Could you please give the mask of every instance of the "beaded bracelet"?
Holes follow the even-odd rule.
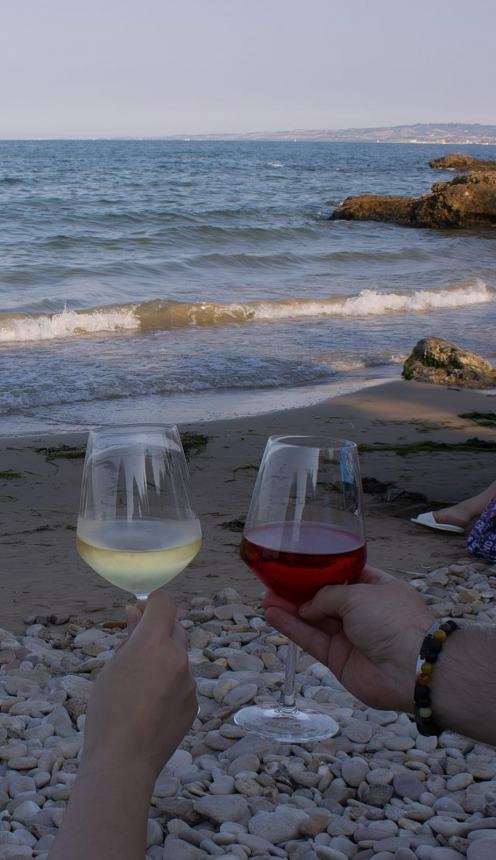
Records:
[[[446,621],[436,621],[429,628],[422,644],[416,665],[416,678],[414,690],[414,713],[418,732],[423,735],[431,736],[440,734],[443,730],[434,720],[431,704],[431,688],[432,674],[439,655],[448,636],[458,628],[458,624],[450,619]]]

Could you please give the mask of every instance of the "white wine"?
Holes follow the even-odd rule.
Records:
[[[201,527],[198,519],[186,520],[90,520],[79,517],[76,544],[81,558],[99,574],[113,584],[142,598],[146,597],[154,590],[170,581],[182,571],[198,553],[201,545]]]

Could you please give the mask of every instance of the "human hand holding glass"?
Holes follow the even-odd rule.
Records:
[[[245,526],[241,547],[241,557],[253,571],[271,590],[295,606],[299,606],[312,598],[323,586],[356,581],[366,561],[366,553],[357,445],[346,440],[306,436],[277,436],[269,438],[262,460]],[[296,646],[289,642],[285,677],[280,705],[276,707],[252,706],[242,709],[235,717],[235,722],[246,730],[288,742],[309,742],[331,736],[339,730],[336,722],[326,714],[297,708],[295,701]]]
[[[174,425],[132,425],[124,427],[90,431],[83,474],[80,511],[77,528],[77,549],[83,560],[99,574],[113,584],[132,593],[139,599],[146,599],[151,592],[173,579],[193,560],[201,547],[201,525],[190,503],[188,470],[178,430]]]

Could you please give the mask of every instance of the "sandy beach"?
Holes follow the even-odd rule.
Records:
[[[494,408],[494,398],[483,393],[398,381],[320,403],[315,406],[240,419],[183,426],[179,429],[190,435],[189,463],[195,503],[203,524],[204,542],[199,556],[170,587],[178,603],[188,607],[192,596],[212,594],[227,585],[235,587],[244,599],[254,600],[261,590],[259,582],[250,574],[238,557],[240,533],[267,435],[278,433],[318,433],[355,439],[361,447],[362,476],[364,481],[369,561],[404,578],[464,556],[464,538],[422,529],[410,522],[411,516],[475,493],[494,477],[494,449],[471,443],[461,448],[453,447],[474,439],[496,445],[496,429],[459,416],[473,412],[491,412]],[[3,574],[0,581],[0,626],[18,631],[25,616],[87,617],[95,622],[120,617],[127,597],[88,569],[76,554],[74,545],[83,457],[60,456],[60,446],[84,446],[85,436],[66,435],[57,437],[22,437],[2,440],[0,458],[0,497]]]

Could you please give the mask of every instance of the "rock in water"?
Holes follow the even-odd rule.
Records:
[[[450,182],[437,183],[433,185],[431,193],[422,196],[415,201],[413,207],[413,225],[420,227],[457,227],[491,226],[496,224],[496,173],[476,173],[457,177]]]
[[[439,169],[450,169],[464,171],[479,171],[496,170],[496,160],[484,160],[460,153],[451,153],[447,155],[430,161],[429,167]]]
[[[479,172],[457,177],[449,182],[443,182],[434,184],[430,193],[414,198],[385,195],[359,195],[346,198],[330,216],[330,220],[354,220],[387,221],[407,226],[431,228],[461,228],[483,226],[492,226],[496,224],[496,172]]]
[[[463,349],[441,338],[427,337],[418,342],[404,363],[402,374],[403,378],[435,384],[448,385],[455,385],[468,388],[486,388],[496,386],[496,372],[488,361],[476,354]]]
[[[376,221],[393,222],[411,227],[412,206],[415,198],[387,195],[379,195],[366,194],[347,197],[330,216],[329,220],[343,220]]]

